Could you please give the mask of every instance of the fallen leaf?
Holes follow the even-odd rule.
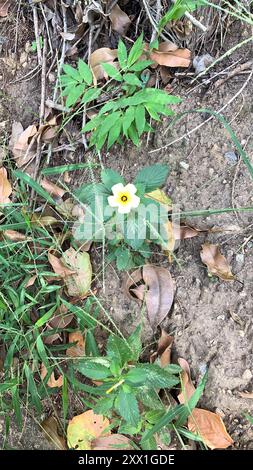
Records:
[[[202,250],[200,254],[202,262],[208,267],[208,271],[212,274],[217,276],[221,279],[227,281],[234,280],[235,278],[231,271],[231,269],[227,261],[224,256],[220,253],[218,244],[217,245],[207,243],[202,246]]]
[[[157,202],[166,207],[167,210],[170,210],[172,207],[172,201],[163,190],[159,189],[157,189],[153,191],[145,194],[145,198],[149,198]]]
[[[242,398],[253,399],[253,392],[239,392],[239,394]]]
[[[31,219],[31,223],[37,226],[45,227],[54,225],[59,224],[59,220],[52,216],[40,215],[33,213]]]
[[[76,357],[83,357],[85,354],[85,343],[83,335],[80,330],[75,332],[69,333],[69,340],[68,338],[69,343],[78,343],[74,346],[72,346],[66,350],[66,354],[67,356]]]
[[[112,25],[112,29],[121,35],[125,35],[131,23],[131,21],[128,15],[116,4],[111,10],[109,17]]]
[[[9,197],[12,192],[12,188],[7,176],[7,172],[5,168],[3,167],[1,168],[0,169],[0,204],[5,204],[10,202],[10,201]]]
[[[164,268],[151,265],[145,265],[142,270],[138,269],[131,275],[134,280],[131,285],[131,278],[128,279],[127,284],[129,292],[133,299],[132,291],[134,290],[134,296],[141,300],[145,300],[146,303],[148,319],[153,330],[162,322],[169,312],[173,302],[174,296],[174,286],[172,278],[168,270]],[[143,289],[143,285],[136,285],[142,279],[147,289]]]
[[[67,267],[62,258],[58,258],[49,251],[48,254],[48,259],[55,273],[60,276],[60,277],[65,279],[68,276],[75,274],[76,270],[75,269],[71,269]]]
[[[91,450],[92,446],[91,444],[94,439],[104,436],[107,436],[111,434],[110,430],[106,429],[109,427],[109,420],[101,415],[94,414],[93,410],[88,410],[69,421],[67,429],[67,436],[68,448],[76,450]]]
[[[58,422],[56,418],[52,416],[42,421],[41,426],[44,432],[45,436],[49,442],[53,443],[57,450],[67,450],[67,448],[65,440],[62,436],[60,436],[58,429]]]
[[[17,165],[19,168],[31,161],[35,157],[36,153],[36,143],[37,129],[35,125],[30,125],[25,131],[22,126],[20,122],[14,122],[12,126],[12,133],[9,145],[9,147],[13,155]]]
[[[27,288],[34,285],[35,282],[37,278],[37,274],[36,274],[32,276],[27,282],[24,287]]]
[[[62,198],[66,191],[55,184],[44,178],[40,183],[40,184],[49,194],[57,197]]]
[[[150,52],[150,58],[157,64],[162,66],[173,67],[189,67],[191,59],[191,53],[189,49],[181,49],[175,44],[169,41],[159,43],[158,49],[155,49]]]
[[[58,388],[62,387],[63,383],[63,377],[61,374],[58,379],[55,378],[55,374],[53,371],[49,378],[47,383],[48,387],[53,388]],[[47,369],[44,364],[43,365],[42,363],[40,372],[42,380],[45,378],[48,372]]]
[[[181,358],[178,358],[178,362],[181,367],[183,370],[181,373],[182,386],[182,390],[181,391],[177,398],[181,404],[183,404],[191,398],[195,391],[196,390],[192,382],[190,372],[190,368],[188,363],[185,359]]]
[[[66,306],[62,304],[56,310],[53,316],[48,323],[49,326],[55,329],[65,329],[71,322],[75,315],[67,313],[69,311],[68,310]]]
[[[13,0],[0,0],[0,17],[4,17],[8,16],[8,11],[10,6],[13,2]]]
[[[171,351],[174,338],[162,329],[161,331],[161,335],[159,339],[158,344],[157,351],[151,355],[150,360],[151,363],[155,362],[157,359],[161,367],[165,367],[171,363]]]
[[[172,222],[168,220],[165,225],[166,234],[167,238],[167,242],[162,244],[162,248],[167,255],[170,256],[172,252],[173,252],[175,248],[176,240],[175,236],[174,229]]]
[[[66,277],[65,280],[66,291],[67,295],[72,297],[83,298],[87,295],[89,291],[91,286],[92,276],[92,268],[89,254],[86,252],[79,252],[75,250],[72,247],[65,251],[61,259],[63,263],[67,263],[70,268],[74,269],[74,273]]]
[[[98,49],[93,52],[90,57],[90,66],[93,72],[94,80],[94,84],[96,84],[98,80],[100,80],[106,77],[107,77],[107,75],[105,71],[101,65],[101,63],[108,63],[112,65],[116,65],[112,63],[114,62],[114,61],[117,56],[117,50],[113,50],[109,48],[104,47],[99,49]]]
[[[134,449],[132,448],[130,439],[123,435],[119,434],[112,434],[112,435],[104,437],[99,437],[92,441],[91,448],[93,450],[129,450]]]
[[[5,230],[3,233],[4,237],[5,237],[12,241],[23,241],[27,240],[27,236],[19,232],[12,230]]]
[[[233,444],[233,439],[229,435],[226,430],[224,423],[221,417],[215,413],[197,408],[192,411],[191,415],[188,419],[188,427],[191,432],[196,433],[200,436],[205,444],[211,449],[225,449]]]

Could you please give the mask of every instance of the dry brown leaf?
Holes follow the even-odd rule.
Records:
[[[7,172],[5,168],[3,167],[1,168],[0,169],[0,204],[5,204],[10,202],[9,196],[10,196],[12,192],[12,188],[7,176]]]
[[[158,50],[151,50],[150,55],[151,59],[157,64],[162,66],[173,67],[189,67],[191,59],[191,54],[190,50],[186,49],[181,49],[177,47],[177,45],[169,41],[167,41],[159,44]]]
[[[27,236],[19,232],[12,230],[5,230],[3,233],[4,237],[5,237],[12,241],[23,241],[27,240]]]
[[[40,215],[33,213],[31,218],[31,222],[35,225],[43,227],[51,226],[59,224],[59,220],[52,216]]]
[[[151,363],[155,362],[158,358],[161,367],[165,367],[171,363],[171,351],[174,338],[162,329],[161,331],[161,335],[159,339],[158,344],[157,351],[151,355],[150,360]]]
[[[62,258],[62,262],[67,264],[75,270],[72,275],[65,278],[66,294],[71,297],[83,298],[87,295],[89,291],[91,286],[92,276],[92,268],[89,254],[86,252],[81,252],[74,250],[72,247],[65,251]]]
[[[181,367],[184,370],[181,372],[181,376],[182,384],[183,386],[181,391],[177,398],[181,404],[183,404],[191,398],[195,391],[196,390],[192,382],[190,372],[190,368],[188,363],[185,359],[181,358],[178,358],[178,362]]]
[[[67,356],[76,357],[83,357],[85,354],[85,343],[83,335],[80,330],[75,332],[69,333],[69,340],[68,338],[69,343],[75,343],[76,341],[76,345],[71,347],[66,350],[66,354]]]
[[[94,439],[104,436],[107,436],[111,434],[110,430],[108,430],[109,424],[109,420],[101,415],[94,414],[93,410],[89,410],[75,417],[69,421],[67,429],[67,439],[69,448],[76,450],[91,450],[91,444]]]
[[[24,287],[27,288],[34,285],[35,282],[37,278],[37,275],[36,274],[32,276],[27,282]]]
[[[239,394],[242,398],[253,399],[253,392],[239,392]]]
[[[229,435],[226,430],[225,426],[221,417],[215,413],[197,408],[192,411],[191,415],[188,419],[188,427],[190,431],[194,433],[198,433],[201,437],[204,443],[211,449],[225,449],[233,444],[233,439]]]
[[[53,388],[58,388],[62,387],[63,383],[63,377],[61,374],[58,379],[55,378],[55,374],[53,371],[49,378],[47,383],[48,387]],[[40,372],[41,376],[41,379],[44,380],[48,372],[47,369],[43,363],[42,363]]]
[[[221,279],[227,281],[234,280],[235,278],[231,271],[231,269],[227,261],[224,256],[220,253],[218,244],[217,245],[207,243],[202,246],[202,250],[200,254],[202,262],[208,267],[208,271],[212,274],[217,276]]]
[[[62,303],[55,311],[53,316],[48,323],[49,326],[54,329],[65,329],[71,322],[74,317],[73,313],[72,315],[67,313],[68,311],[67,307],[63,304]]]
[[[67,267],[62,258],[60,259],[58,258],[49,251],[48,254],[48,259],[55,273],[61,277],[61,278],[65,278],[76,273],[76,271],[75,269],[71,269]]]
[[[122,11],[120,7],[116,4],[112,9],[109,15],[110,21],[111,19],[112,29],[121,35],[125,35],[131,23],[131,21],[128,15],[123,11]]]
[[[67,450],[67,448],[65,440],[62,436],[60,436],[58,429],[58,422],[56,418],[52,416],[44,420],[41,424],[41,426],[45,434],[46,439],[51,443],[53,443],[57,450]]]
[[[8,16],[8,11],[10,6],[13,2],[13,0],[0,0],[0,17],[4,17]]]
[[[114,61],[117,56],[117,50],[113,50],[109,48],[104,47],[99,49],[98,49],[91,54],[90,59],[90,66],[93,72],[94,80],[94,84],[96,84],[98,80],[100,80],[108,76],[101,65],[101,63],[108,63],[112,65],[116,65],[112,63],[114,62]]]
[[[104,437],[99,437],[92,441],[92,442],[91,446],[92,450],[131,450],[132,448],[130,439],[123,435],[119,434],[112,434],[112,435]]]
[[[55,184],[51,182],[45,178],[43,178],[43,179],[40,183],[40,184],[49,194],[57,197],[62,198],[66,191]]]
[[[29,162],[33,159],[36,154],[36,143],[37,129],[35,125],[30,125],[27,129],[23,130],[22,124],[18,122],[14,122],[12,128],[12,133],[9,145],[9,147],[13,154],[15,160],[18,167],[21,167]]]
[[[175,239],[174,227],[171,221],[167,220],[169,221],[166,222],[165,229],[167,233],[167,243],[162,245],[162,247],[166,254],[170,255],[174,250],[175,249],[176,237]]]

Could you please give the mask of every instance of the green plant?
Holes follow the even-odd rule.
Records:
[[[147,87],[147,76],[146,70],[153,62],[145,57],[148,56],[141,34],[128,53],[124,43],[120,39],[117,51],[118,63],[111,64],[107,63],[101,64],[110,79],[104,86],[96,88],[93,84],[93,77],[91,69],[83,61],[79,59],[77,70],[68,64],[63,67],[64,73],[61,77],[62,94],[66,97],[66,106],[70,107],[79,102],[80,109],[88,104],[93,103],[92,107],[99,108],[96,115],[81,129],[83,133],[91,132],[90,146],[95,146],[99,151],[107,141],[107,150],[116,142],[120,142],[123,137],[131,140],[134,144],[138,146],[142,133],[152,131],[150,123],[152,119],[160,122],[161,115],[168,116],[174,115],[173,110],[167,106],[181,102],[179,98],[168,94],[162,90]],[[109,97],[105,105],[100,105],[99,98],[102,92]]]
[[[208,5],[206,4],[208,3],[204,0],[176,0],[169,10],[166,13],[161,19],[158,26],[159,30],[159,34],[170,21],[181,19],[180,18],[187,12],[193,11],[202,6]]]
[[[150,244],[152,242],[165,247],[168,241],[168,233],[165,228],[168,217],[168,208],[171,204],[171,200],[158,188],[164,185],[168,175],[169,169],[167,165],[156,164],[142,169],[137,174],[132,184],[128,185],[120,174],[110,169],[103,169],[101,173],[101,182],[83,185],[74,193],[78,201],[86,205],[84,221],[78,225],[74,235],[78,240],[92,239],[96,241],[106,241],[108,248],[108,261],[116,260],[118,270],[126,270],[146,263],[145,259],[152,255]]]

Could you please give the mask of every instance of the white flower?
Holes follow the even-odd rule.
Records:
[[[125,187],[122,183],[118,183],[111,187],[113,195],[108,197],[108,204],[112,207],[117,207],[120,214],[125,214],[129,213],[133,209],[138,207],[140,203],[140,197],[136,196],[137,188],[132,184],[127,184]]]

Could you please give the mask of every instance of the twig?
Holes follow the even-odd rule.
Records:
[[[59,78],[65,59],[66,49],[66,45],[65,34],[63,36],[63,40],[62,51],[58,67],[58,74],[57,78],[54,92],[53,97],[53,101],[56,102],[58,85],[59,83]],[[64,33],[68,33],[67,32],[67,25],[66,8],[64,4],[62,2],[61,7],[62,7],[63,25],[63,29]]]
[[[249,74],[253,64],[253,60],[250,60],[245,63],[241,64],[238,66],[233,70],[229,72],[227,76],[218,80],[217,81],[214,85],[215,90],[216,89],[222,85],[228,80],[248,69],[249,69]]]
[[[149,6],[146,0],[142,0],[143,5],[150,22],[155,32],[158,35],[163,39],[166,41],[167,41],[167,37],[162,33],[159,30],[158,26],[156,22],[151,14],[149,7]]]
[[[208,28],[205,26],[198,20],[194,17],[187,11],[184,14],[187,19],[195,26],[197,27],[204,32],[206,32]],[[176,0],[172,0],[172,3],[176,3]]]
[[[53,56],[53,49],[51,37],[49,29],[48,22],[46,18],[44,7],[45,6],[41,3],[40,2],[40,6],[44,20],[46,28],[48,39],[51,55]]]
[[[93,34],[94,29],[94,25],[92,24],[91,23],[89,31],[88,50],[88,64],[90,64],[91,49]],[[82,128],[85,126],[86,122],[86,104],[83,109],[82,124]],[[84,133],[82,133],[82,142],[85,150],[89,149],[88,148],[88,146],[86,138]]]
[[[46,80],[47,58],[47,38],[45,35],[43,43],[42,71],[41,76],[41,101],[40,108],[39,125],[40,127],[43,123],[45,114],[45,107],[46,85]],[[41,139],[39,135],[37,143],[36,159],[35,162],[34,177],[35,181],[37,178],[40,164],[41,156]],[[31,196],[32,200],[34,195],[32,191]]]
[[[46,106],[50,108],[55,109],[61,112],[66,113],[70,112],[70,108],[68,108],[60,104],[56,103],[49,99],[47,99],[45,105],[46,103]]]
[[[195,132],[201,128],[209,122],[214,119],[214,115],[211,115],[210,117],[192,129],[188,132],[177,138],[165,145],[156,149],[150,151],[149,153],[151,154],[162,150],[167,148],[176,143],[188,137]],[[251,79],[253,75],[253,69],[242,86],[234,96],[232,96],[230,100],[217,111],[216,110],[216,114],[219,114],[227,108],[243,91],[247,86]]]
[[[156,0],[156,19],[155,19],[157,24],[159,23],[162,6],[161,4],[161,0]],[[153,42],[155,40],[156,36],[156,30],[153,30],[151,38],[151,42]]]
[[[18,41],[18,33],[19,19],[21,7],[21,0],[19,0],[17,13],[16,18],[16,24],[15,41],[15,49],[14,51],[16,59],[17,57]]]
[[[36,4],[32,4],[33,15],[34,23],[34,28],[36,44],[38,60],[39,65],[42,65],[42,53],[40,40],[39,29],[38,15],[37,8],[35,5]]]

